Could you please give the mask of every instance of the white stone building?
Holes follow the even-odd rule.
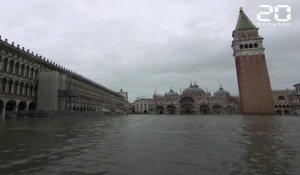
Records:
[[[212,95],[207,90],[206,92],[202,89],[195,83],[193,84],[191,83],[189,87],[183,90],[182,93],[177,93],[172,89],[168,92],[162,95],[155,93],[151,99],[139,99],[135,101],[135,105],[136,113],[171,114],[234,114],[238,113],[238,97],[232,97],[229,92],[225,90],[221,87]]]

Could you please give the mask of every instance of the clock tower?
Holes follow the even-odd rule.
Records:
[[[264,51],[263,43],[263,39],[258,33],[258,29],[251,21],[246,15],[241,8],[235,30],[233,32],[233,38],[232,47],[234,51],[233,55],[235,58],[237,77],[239,90],[240,100],[240,108],[242,114],[275,114],[275,110],[274,105],[272,92],[270,83],[266,61]]]

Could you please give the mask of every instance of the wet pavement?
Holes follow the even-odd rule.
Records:
[[[129,116],[81,117],[47,118],[37,119],[10,119],[0,122],[0,174],[76,174],[105,175],[115,174],[142,175],[207,174],[211,175],[216,174],[256,174],[300,174],[300,117],[286,116],[270,116],[208,115],[204,116],[188,115],[127,115]]]

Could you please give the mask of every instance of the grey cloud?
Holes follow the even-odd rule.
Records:
[[[1,1],[1,7],[5,7],[0,10],[1,35],[26,47],[105,86],[117,91],[121,88],[129,92],[131,101],[140,96],[151,96],[156,88],[158,92],[163,93],[169,90],[171,85],[176,92],[188,86],[190,80],[196,80],[200,87],[207,88],[213,92],[222,84],[224,88],[234,94],[238,94],[235,65],[231,47],[232,36],[231,35],[237,20],[239,7],[243,5],[247,15],[257,24],[256,15],[260,11],[258,4],[276,4],[277,2],[268,0],[236,1],[207,0],[203,1],[191,0],[130,0],[126,1],[116,0],[56,0],[48,1],[34,0],[22,1],[12,0],[10,1]],[[291,5],[293,9],[291,27],[260,27],[260,33],[265,39],[266,55],[272,86],[275,89],[291,88],[291,85],[299,82],[298,73],[299,61],[299,14],[296,10],[300,3],[292,0],[279,1]]]

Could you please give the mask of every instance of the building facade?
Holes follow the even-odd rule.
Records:
[[[296,115],[300,115],[300,83],[294,85],[295,89],[295,91],[289,95],[290,99],[291,114]]]
[[[190,86],[182,91],[182,93],[177,93],[172,89],[168,92],[163,95],[158,94],[154,92],[153,98],[143,99],[139,99],[135,101],[135,112],[138,113],[165,114],[234,114],[238,113],[239,108],[238,105],[238,97],[232,97],[229,92],[228,92],[221,87],[212,95],[207,90],[206,92],[202,89],[195,83],[194,84],[190,84]]]
[[[122,95],[103,86],[95,82],[49,60],[24,48],[14,44],[14,42],[8,43],[7,39],[2,40],[0,35],[0,114],[1,118],[10,115],[15,116],[23,112],[36,110],[51,111],[91,111],[116,112],[124,112],[127,102]]]
[[[285,90],[274,90],[273,93],[273,97],[275,108],[276,114],[281,115],[290,115],[291,113],[291,99],[290,97],[292,93],[293,95],[295,91],[287,89]]]
[[[241,112],[243,114],[275,114],[273,97],[270,83],[266,61],[264,52],[263,39],[258,33],[258,28],[255,26],[241,9],[239,15],[236,27],[232,34],[233,38],[232,47],[234,51],[234,55],[235,59],[237,75],[239,91]]]
[[[151,113],[149,109],[149,104],[151,104],[151,99],[147,98],[139,98],[135,100],[134,105],[135,109],[134,112],[140,114],[144,114]]]

